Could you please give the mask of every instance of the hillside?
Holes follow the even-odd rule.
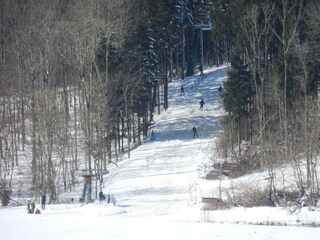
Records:
[[[224,240],[231,239],[235,236],[239,239],[314,239],[315,235],[320,233],[320,228],[293,227],[296,225],[318,225],[320,221],[320,216],[318,208],[311,211],[307,208],[291,209],[266,207],[262,208],[249,208],[237,207],[226,210],[213,211],[205,210],[202,201],[202,197],[215,197],[219,181],[209,181],[204,179],[205,174],[210,170],[213,163],[219,160],[215,148],[215,139],[221,128],[219,118],[224,113],[217,89],[219,85],[226,77],[226,68],[212,69],[204,75],[173,82],[170,86],[170,106],[168,110],[157,117],[154,127],[155,140],[146,139],[142,144],[133,151],[130,160],[124,156],[118,167],[109,168],[110,173],[104,176],[104,193],[112,194],[116,200],[116,205],[96,201],[90,204],[84,204],[70,201],[71,197],[81,196],[83,183],[79,183],[78,191],[60,196],[64,204],[51,204],[39,215],[27,214],[24,206],[0,209],[0,228],[1,236],[5,239],[30,239],[44,236],[48,239],[85,239],[93,237],[97,239],[201,239],[219,239]],[[191,129],[193,125],[197,127],[199,138],[193,139]],[[204,109],[199,111],[199,101],[203,98],[205,102]],[[245,176],[252,180],[259,178],[258,174]],[[180,88],[183,84],[185,91],[185,96],[180,96]],[[290,225],[286,227],[268,226],[256,226],[256,224],[263,225]],[[40,207],[37,201],[36,208]]]
[[[319,199],[319,153],[320,119],[318,99],[319,93],[319,3],[315,1],[271,1],[255,2],[178,0],[148,1],[103,0],[96,2],[83,0],[71,1],[1,1],[0,6],[1,55],[0,62],[1,117],[0,122],[0,196],[2,205],[25,203],[26,198],[39,197],[46,192],[51,203],[66,201],[72,197],[78,200],[80,193],[66,195],[66,199],[61,198],[61,193],[78,191],[83,180],[80,176],[91,173],[101,176],[109,170],[108,164],[122,162],[118,155],[127,151],[128,156],[147,137],[154,122],[153,109],[166,111],[170,94],[170,109],[164,114],[157,116],[155,130],[159,142],[173,134],[170,139],[189,140],[189,128],[195,124],[202,139],[218,128],[215,124],[216,116],[206,115],[219,105],[209,105],[219,99],[217,94],[206,96],[208,75],[201,80],[190,78],[185,79],[186,96],[178,98],[181,81],[176,87],[172,83],[168,94],[168,82],[177,77],[194,76],[201,67],[230,63],[232,68],[224,85],[223,104],[228,116],[224,122],[224,129],[217,153],[231,162],[221,168],[216,164],[209,177],[219,188],[218,192],[210,191],[207,198],[223,198],[230,205],[250,206],[263,205],[283,206],[297,198],[307,197],[310,206],[316,206]],[[234,193],[242,192],[242,186],[247,186],[247,180],[235,187],[229,180],[231,167],[233,177],[239,177],[256,170],[256,175],[264,175],[263,188],[247,187],[245,195],[234,197]],[[200,114],[197,108],[202,95],[206,108]],[[285,174],[286,164],[295,165],[289,175]],[[209,165],[220,163],[215,155]],[[280,188],[274,186],[282,179]],[[162,117],[168,124],[160,124]],[[258,173],[268,168],[269,173]],[[180,121],[174,121],[179,113]],[[253,196],[247,204],[248,195]],[[285,204],[280,203],[283,195]],[[194,91],[198,86],[200,91]]]
[[[143,209],[146,215],[155,215],[154,208],[158,215],[179,211],[193,202],[201,201],[198,183],[199,175],[203,173],[203,167],[213,161],[214,153],[214,140],[221,129],[219,118],[223,113],[217,89],[219,85],[225,78],[225,69],[221,68],[212,73],[199,77],[190,78],[183,81],[177,81],[171,84],[169,92],[170,105],[169,110],[159,115],[154,127],[155,137],[154,141],[147,140],[133,152],[132,157],[125,161],[105,178],[105,185],[104,192],[116,195],[119,202],[124,202],[130,206],[128,212],[134,215],[136,209]],[[192,125],[196,126],[199,138],[193,139],[192,130]],[[199,111],[199,102],[203,98],[205,102],[204,109]],[[180,96],[180,89],[183,84],[185,95]],[[145,199],[149,199],[146,203]]]

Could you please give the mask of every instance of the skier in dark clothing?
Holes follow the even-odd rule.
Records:
[[[151,141],[155,140],[154,131],[152,129],[151,134]]]
[[[203,99],[201,99],[200,103],[199,101],[200,106],[199,110],[203,110],[203,106],[205,103]]]
[[[27,213],[30,214],[31,212],[31,205],[29,200],[27,203]]]
[[[184,88],[185,87],[181,86],[181,95],[185,95]]]
[[[193,133],[193,138],[197,138],[196,137],[198,138],[197,130],[195,126],[193,125],[192,129]]]
[[[41,199],[41,209],[44,210],[45,209],[46,199],[46,195],[43,195]]]
[[[33,200],[31,204],[31,208],[30,212],[33,214],[35,210],[35,203]]]
[[[203,75],[203,66],[201,64],[199,67],[200,75]]]
[[[222,88],[220,84],[218,90],[220,96],[221,96],[222,90]]]
[[[104,195],[102,191],[100,191],[99,194],[99,202],[102,202],[104,199]]]

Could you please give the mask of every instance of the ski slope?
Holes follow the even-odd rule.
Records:
[[[221,211],[214,211],[213,215],[201,210],[201,199],[206,191],[201,183],[204,174],[209,166],[218,158],[215,148],[215,137],[223,130],[219,120],[224,113],[221,100],[218,93],[218,87],[226,78],[226,66],[205,71],[204,77],[199,75],[181,80],[173,81],[169,86],[169,109],[155,116],[155,124],[153,128],[155,135],[155,140],[146,139],[143,144],[132,151],[130,159],[123,156],[123,160],[119,162],[119,166],[110,168],[110,173],[104,177],[104,185],[103,192],[111,194],[116,197],[116,205],[96,202],[89,204],[72,203],[66,204],[48,205],[41,215],[26,214],[25,207],[4,208],[0,210],[0,233],[1,239],[19,240],[44,238],[48,240],[53,239],[79,240],[86,239],[110,239],[114,240],[123,239],[170,239],[217,239],[221,240],[276,239],[286,240],[299,239],[313,239],[320,234],[320,228],[285,226],[260,226],[254,225],[257,218],[280,219],[285,223],[287,218],[295,222],[298,217],[301,221],[305,219],[320,222],[319,212],[310,213],[304,212],[300,215],[290,215],[286,210],[274,208],[255,208],[251,209],[237,208]],[[192,131],[192,125],[197,127],[199,138],[193,140]],[[199,111],[199,102],[203,98],[205,102],[204,109]],[[180,89],[183,84],[185,95],[180,96]]]
[[[219,119],[223,112],[217,88],[225,78],[225,68],[221,68],[210,74],[173,82],[169,89],[169,109],[156,117],[156,123],[153,129],[155,133],[155,141],[150,141],[149,137],[143,144],[133,151],[130,159],[123,162],[105,178],[105,187],[104,192],[114,194],[119,202],[128,206],[128,216],[149,216],[169,214],[179,212],[193,202],[200,202],[201,198],[198,187],[198,180],[204,163],[209,162],[214,155],[214,138],[221,129]],[[192,125],[196,126],[199,138],[193,140]],[[203,98],[205,102],[204,109],[199,111],[199,102]],[[180,89],[183,84],[185,95],[181,96]]]

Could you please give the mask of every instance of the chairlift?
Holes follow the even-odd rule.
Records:
[[[210,22],[209,24],[195,24],[194,27],[196,29],[200,29],[204,31],[208,31],[212,30],[212,26]]]

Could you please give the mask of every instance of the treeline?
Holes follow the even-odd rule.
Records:
[[[270,176],[268,194],[269,200],[275,204],[279,203],[279,198],[288,196],[290,191],[297,191],[297,196],[307,196],[310,204],[315,205],[318,201],[320,190],[319,172],[320,134],[319,83],[320,55],[320,5],[318,1],[295,0],[265,1],[225,1],[221,0],[220,3],[224,8],[226,22],[221,18],[215,20],[223,22],[218,26],[234,25],[228,30],[232,40],[232,49],[231,68],[228,79],[224,84],[223,102],[228,116],[224,119],[225,131],[221,138],[220,145],[225,157],[245,164],[250,169],[268,168]],[[285,178],[289,177],[283,172],[281,176],[275,174],[286,164],[293,167],[293,181]],[[282,182],[281,186],[277,185],[279,178]]]
[[[50,201],[57,201],[61,189],[68,191],[74,189],[80,169],[87,169],[83,174],[95,174],[99,183],[103,181],[102,175],[107,171],[108,164],[117,164],[119,154],[127,153],[130,158],[130,150],[141,142],[148,135],[155,111],[159,114],[168,108],[168,83],[174,77],[192,76],[197,66],[202,63],[208,65],[223,63],[229,57],[223,49],[230,48],[227,40],[220,36],[219,43],[215,42],[211,31],[202,31],[194,28],[194,24],[209,24],[212,1],[164,0],[159,1],[147,0],[128,1],[124,0],[6,0],[0,2],[0,163],[0,194],[3,205],[7,205],[12,194],[18,197],[26,196],[25,190],[26,182],[30,185],[29,191],[34,198],[46,192]],[[13,180],[22,178],[15,186],[20,185],[19,189],[13,189]]]
[[[232,62],[229,77],[224,86],[223,100],[228,115],[223,121],[225,128],[220,140],[220,147],[226,158],[250,164],[251,168],[268,168],[270,173],[269,199],[276,203],[278,189],[275,183],[275,165],[291,162],[295,170],[295,184],[301,195],[308,193],[314,203],[319,193],[319,185],[317,168],[319,152],[319,111],[318,102],[320,15],[320,6],[317,0],[271,0],[261,1],[229,0],[94,0],[6,0],[0,2],[0,187],[1,205],[7,205],[11,196],[13,175],[29,176],[32,196],[39,196],[46,192],[51,201],[57,201],[60,190],[69,191],[75,187],[80,169],[87,169],[83,174],[95,174],[100,184],[109,164],[117,164],[119,154],[127,153],[130,158],[130,150],[148,136],[154,115],[168,108],[168,83],[174,78],[182,78],[193,75],[200,65],[209,66]],[[195,27],[209,24],[212,29]]]

